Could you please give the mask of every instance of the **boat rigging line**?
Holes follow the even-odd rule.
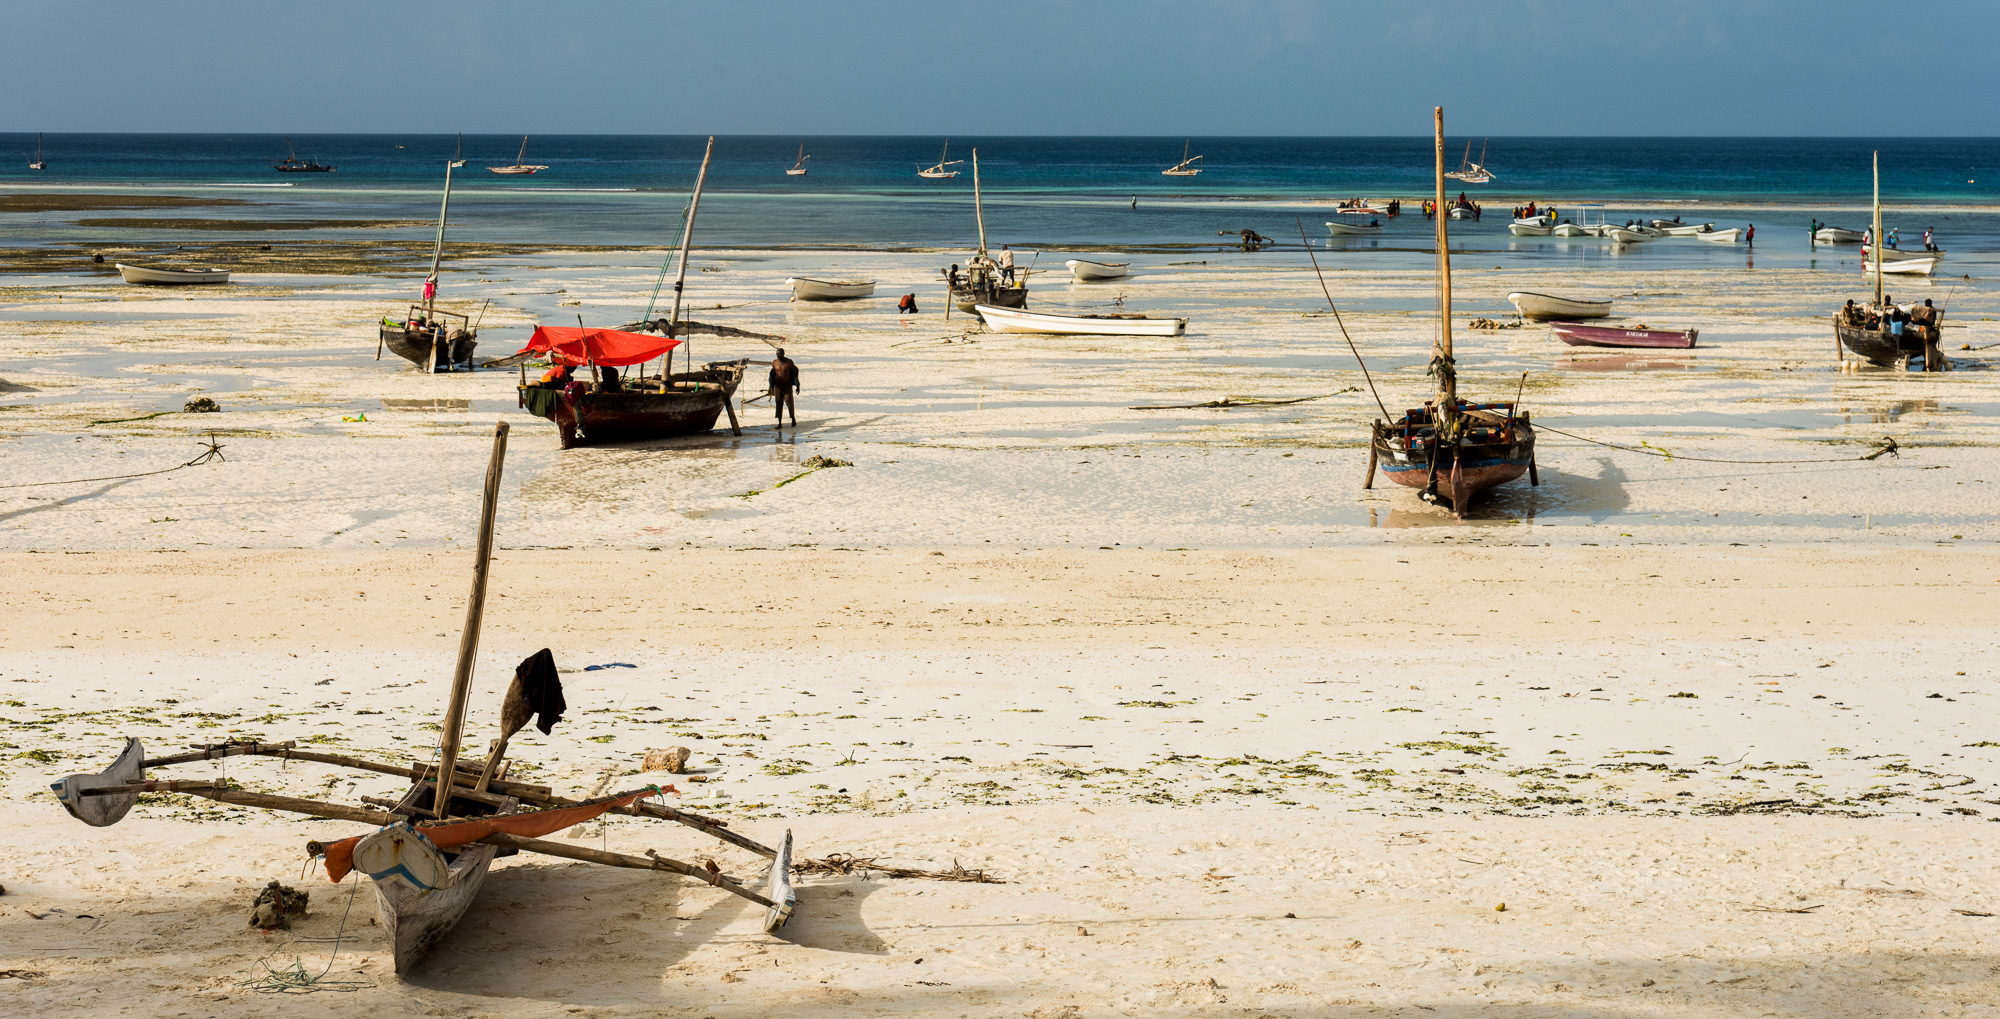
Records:
[[[93,478],[0,485],[0,489],[7,489],[61,485],[132,479],[165,474],[206,463],[211,460],[226,460],[221,451],[223,446],[215,440],[215,433],[210,432],[204,451],[193,459],[179,465],[159,470],[123,475]]]
[[[1884,436],[1875,450],[1866,454],[1848,457],[1799,459],[1759,460],[1712,458],[1681,455],[1665,449],[1650,446],[1636,447],[1607,442],[1557,429],[1538,421],[1537,428],[1586,442],[1619,450],[1661,457],[1671,461],[1676,459],[1712,463],[1769,465],[1850,462],[1859,460],[1872,461],[1886,454],[1899,458],[1900,445],[1892,437]]]
[[[1372,376],[1367,368],[1365,362],[1344,326],[1344,321],[1333,301],[1310,244],[1303,229],[1302,220],[1295,215],[1295,222],[1327,301],[1345,340],[1360,366],[1369,389],[1385,420],[1392,420],[1393,416],[1387,411],[1372,380]]]

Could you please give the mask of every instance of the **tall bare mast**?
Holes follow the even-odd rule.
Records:
[[[441,260],[442,246],[451,192],[452,168],[460,164],[456,161],[448,160],[445,184],[434,246],[433,257],[429,277],[434,280],[439,270]],[[436,287],[426,287],[427,295],[424,302],[425,311],[431,310],[434,302]]]
[[[1455,407],[1456,386],[1451,325],[1451,274],[1448,244],[1448,216],[1445,205],[1443,115],[1440,105],[1434,108],[1436,241],[1440,289],[1438,357],[1437,374],[1439,386],[1439,414],[1447,413]]]
[[[703,160],[688,211],[688,220],[684,227],[677,279],[674,290],[674,297],[667,335],[673,337],[679,326],[688,257],[696,215],[713,149],[713,136],[709,136]],[[672,358],[669,350],[669,363]]]
[[[980,177],[977,150],[976,146],[972,152],[972,163],[974,176],[975,194],[975,209],[979,235],[979,252],[981,256],[985,256],[987,252],[987,246],[986,235],[983,218],[983,201],[981,195]]]
[[[1874,184],[1873,189],[1873,215],[1872,250],[1869,254],[1875,259],[1874,274],[1874,304],[1878,309],[1882,306],[1883,294],[1882,269],[1884,241],[1882,229],[1879,176],[1879,149],[1873,153]]]

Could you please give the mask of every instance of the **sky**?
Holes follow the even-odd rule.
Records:
[[[594,134],[1364,136],[1428,134],[1430,107],[1442,104],[1459,131],[1516,136],[2000,136],[1999,0],[1716,0],[1004,0],[911,2],[756,0],[393,0],[282,3],[223,0],[0,0],[10,44],[1,72],[0,131]],[[1862,60],[1881,57],[1880,85]]]

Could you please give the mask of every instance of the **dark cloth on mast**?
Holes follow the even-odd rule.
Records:
[[[518,690],[529,712],[537,716],[536,725],[543,734],[549,734],[567,708],[557,668],[550,649],[544,648],[524,660],[517,668],[513,685],[508,700],[513,700],[511,695]]]

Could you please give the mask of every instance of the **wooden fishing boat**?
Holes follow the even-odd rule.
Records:
[[[509,175],[532,175],[540,170],[550,168],[546,165],[525,163],[525,151],[528,144],[529,136],[524,135],[517,157],[516,164],[488,167],[489,171],[496,174]]]
[[[1557,338],[1572,346],[1655,348],[1693,348],[1696,344],[1699,329],[1673,330],[1661,330],[1607,326],[1587,326],[1570,322],[1554,322],[1551,326],[1552,332]]]
[[[961,310],[973,311],[980,305],[1017,309],[1026,307],[1028,290],[1026,281],[1030,270],[1020,270],[1016,282],[1008,283],[988,251],[983,215],[983,197],[977,148],[974,148],[971,161],[974,180],[975,216],[978,232],[978,248],[968,265],[965,275],[954,280],[948,274],[946,281],[949,300]]]
[[[1071,271],[1074,279],[1080,282],[1104,281],[1130,277],[1130,263],[1108,263],[1078,259],[1065,260],[1065,267]]]
[[[949,138],[947,138],[941,151],[940,162],[928,168],[920,168],[917,174],[920,178],[935,179],[945,179],[954,178],[959,175],[959,171],[947,169],[952,166],[961,164],[965,161],[948,161]]]
[[[467,315],[438,308],[435,303],[441,283],[440,266],[453,182],[453,170],[464,162],[455,156],[446,162],[440,214],[434,239],[433,258],[421,292],[421,302],[410,305],[404,320],[398,321],[386,315],[379,325],[377,361],[385,349],[431,373],[472,369],[478,324]]]
[[[1734,243],[1740,239],[1743,233],[1742,228],[1731,228],[1724,230],[1705,229],[1690,234],[1700,240],[1718,243]]]
[[[127,283],[161,285],[216,284],[229,282],[232,269],[221,267],[193,268],[150,267],[123,263],[113,263]]]
[[[1920,357],[1925,371],[1945,371],[1951,368],[1949,360],[1937,346],[1937,330],[1942,328],[1942,312],[1936,312],[1928,331],[1906,322],[1899,328],[1891,319],[1903,310],[1885,298],[1883,277],[1897,263],[1887,258],[1868,259],[1865,247],[1863,267],[1873,275],[1873,301],[1850,320],[1845,306],[1835,311],[1832,317],[1837,343],[1836,350],[1844,369],[1849,351],[1875,366],[1902,368]],[[1873,185],[1871,238],[1883,237],[1880,193],[1879,152],[1872,156]],[[1923,271],[1926,276],[1935,263],[1933,259]]]
[[[803,153],[803,145],[801,141],[795,164],[784,172],[789,176],[805,176],[808,172],[807,162],[811,157]]]
[[[28,168],[37,171],[45,170],[47,166],[43,153],[43,136],[38,131],[37,140],[37,148],[34,160],[29,164]]]
[[[1162,175],[1192,177],[1202,172],[1202,167],[1195,165],[1203,160],[1203,156],[1194,156],[1190,158],[1188,154],[1191,140],[1184,140],[1184,146],[1183,159],[1174,166],[1161,171]]]
[[[793,301],[832,301],[856,299],[874,296],[877,281],[832,281],[792,276],[784,281],[793,289]]]
[[[1184,335],[1188,320],[1184,318],[1154,318],[1141,314],[1101,314],[1063,315],[1025,312],[1001,307],[978,305],[974,309],[989,329],[998,332],[1086,335],[1175,336]]]
[[[1858,244],[1864,241],[1864,232],[1829,226],[1821,227],[1814,234],[1815,243],[1828,244]]]
[[[1326,221],[1325,225],[1331,235],[1337,237],[1366,236],[1379,236],[1383,230],[1379,223],[1358,223],[1342,222],[1337,221]]]
[[[1524,318],[1535,320],[1564,320],[1607,317],[1611,312],[1612,300],[1582,300],[1529,292],[1514,292],[1508,294],[1506,299],[1517,308],[1517,313]]]
[[[288,150],[288,157],[272,167],[279,172],[332,172],[336,170],[336,166],[321,164],[313,160],[299,160],[291,140],[288,135],[284,137]]]
[[[1528,415],[1511,402],[1474,403],[1458,396],[1451,319],[1450,253],[1447,220],[1441,216],[1436,222],[1440,304],[1437,339],[1432,364],[1439,385],[1435,398],[1391,421],[1375,420],[1371,427],[1371,455],[1365,487],[1371,487],[1378,466],[1395,483],[1419,490],[1423,500],[1447,505],[1463,520],[1471,502],[1484,492],[1527,475],[1533,484],[1539,484],[1535,466],[1535,434]],[[1444,205],[1443,107],[1434,110],[1434,174],[1437,204]]]
[[[621,389],[609,390],[601,382],[575,383],[580,389],[521,384],[519,406],[551,421],[557,426],[562,449],[615,442],[648,440],[711,431],[725,411],[730,416],[732,429],[740,433],[731,401],[749,368],[748,359],[710,363],[697,370],[669,373],[664,380],[648,377],[620,383]]]
[[[115,762],[101,773],[70,775],[53,784],[59,802],[74,816],[97,827],[119,822],[141,793],[179,793],[234,805],[288,812],[330,822],[368,825],[373,831],[329,841],[315,839],[304,846],[336,884],[357,871],[371,881],[398,975],[406,977],[446,938],[478,895],[495,857],[519,852],[690,877],[764,907],[763,928],[767,933],[781,927],[797,908],[791,880],[791,832],[775,849],[729,829],[726,822],[648,801],[674,791],[655,785],[590,800],[557,796],[550,787],[511,780],[505,758],[509,739],[539,714],[538,728],[547,734],[566,710],[554,656],[546,648],[523,661],[503,699],[499,735],[482,761],[460,759],[488,577],[508,427],[498,424],[485,481],[467,614],[441,726],[435,765],[426,756],[403,765],[299,748],[299,741],[199,744],[193,751],[145,760],[139,740],[129,740]],[[545,840],[541,837],[613,811],[676,822],[773,861],[762,894],[717,870],[650,853],[641,857]],[[147,780],[148,769],[252,755],[404,778],[411,783],[398,798],[361,797],[362,806],[245,790],[227,782]]]

